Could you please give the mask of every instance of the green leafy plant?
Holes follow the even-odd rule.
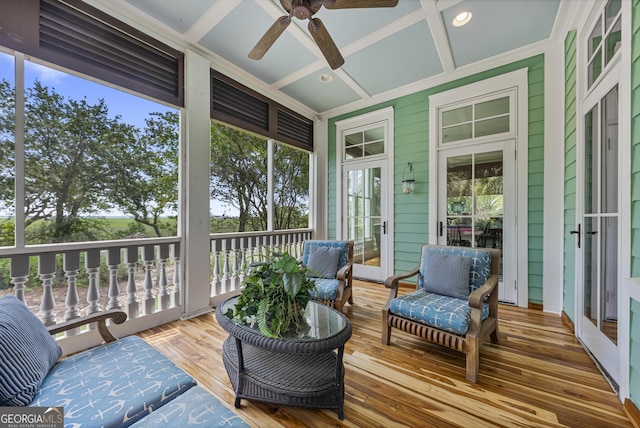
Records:
[[[257,324],[261,333],[267,337],[274,338],[279,338],[292,329],[298,330],[304,323],[303,312],[310,298],[309,291],[315,290],[315,283],[310,278],[310,272],[293,257],[287,253],[273,253],[266,262],[254,263],[250,265],[250,272],[243,282],[243,288],[234,309],[230,309],[226,312],[226,316],[237,321],[252,325]]]

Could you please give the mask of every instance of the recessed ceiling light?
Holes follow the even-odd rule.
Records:
[[[464,11],[456,15],[452,22],[453,26],[458,27],[462,26],[466,24],[470,21],[472,17],[472,13],[468,11]]]
[[[333,80],[333,76],[329,74],[321,74],[319,78],[321,82],[326,83],[328,83],[332,81]]]

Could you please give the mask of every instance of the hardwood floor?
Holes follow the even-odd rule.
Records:
[[[210,391],[251,425],[257,427],[404,427],[561,427],[632,427],[624,413],[622,404],[591,360],[559,317],[534,310],[500,305],[500,344],[484,344],[481,350],[479,382],[475,385],[466,381],[463,355],[424,342],[406,333],[392,331],[391,346],[381,345],[381,308],[386,301],[387,291],[383,285],[357,281],[354,285],[354,306],[347,305],[344,312],[353,324],[353,334],[345,349],[345,419],[341,422],[334,411],[281,407],[242,400],[240,410],[233,407],[234,395],[221,359],[221,347],[227,333],[219,327],[212,313],[189,320],[174,322],[140,333],[146,340],[197,379],[198,383]]]

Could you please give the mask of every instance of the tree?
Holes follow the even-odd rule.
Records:
[[[110,173],[104,166],[102,156],[107,148],[104,143],[123,138],[132,131],[108,116],[108,109],[103,99],[91,106],[85,99],[79,100],[66,99],[37,81],[27,91],[25,107],[25,225],[29,226],[40,220],[52,219],[47,228],[38,227],[39,236],[30,237],[32,242],[43,242],[43,230],[49,229],[51,242],[93,239],[90,227],[82,227],[81,216],[95,214],[109,207],[105,192],[106,180]]]
[[[268,206],[267,180],[268,155],[267,142],[262,138],[254,136],[246,132],[218,124],[212,124],[211,131],[211,197],[238,209],[239,215],[238,231],[267,230]],[[277,145],[274,151],[274,188],[274,228],[281,229],[307,227],[308,193],[308,153]]]
[[[157,236],[162,236],[162,225],[161,218],[169,213],[176,213],[178,209],[178,189],[179,115],[173,112],[159,113],[152,113],[145,121],[146,125],[143,131],[136,138],[124,140],[113,141],[106,162],[109,166],[111,176],[108,194],[109,200],[124,213],[131,216],[136,222],[152,227]]]

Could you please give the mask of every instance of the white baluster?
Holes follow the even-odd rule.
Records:
[[[24,287],[28,280],[29,270],[29,256],[22,254],[20,255],[11,256],[11,266],[10,270],[11,282],[14,286],[14,296],[25,303]]]
[[[240,280],[240,284],[241,284],[245,277],[247,266],[246,254],[247,250],[245,243],[249,242],[245,238],[241,238],[240,243],[241,260],[240,261],[240,274],[239,278]]]
[[[143,246],[143,259],[145,276],[143,286],[144,293],[143,296],[143,315],[149,315],[155,312],[155,299],[153,295],[153,277],[152,279],[153,264],[155,257],[155,246],[151,244]]]
[[[128,316],[128,319],[134,319],[138,317],[139,311],[139,303],[136,295],[137,289],[135,277],[136,264],[138,260],[138,246],[131,246],[126,248],[126,262],[128,274],[128,279],[126,292],[127,296],[125,303],[125,310]]]
[[[169,244],[159,244],[159,253],[157,265],[158,273],[158,288],[159,286],[158,294],[159,306],[161,310],[165,310],[169,309],[170,301],[170,292],[169,294],[167,275],[166,268],[167,260],[169,256]]]
[[[211,296],[213,296],[221,294],[220,283],[221,278],[220,277],[220,273],[219,256],[217,248],[219,240],[214,240],[211,242],[213,262],[212,282],[211,287]]]
[[[181,282],[181,274],[180,251],[180,244],[176,242],[173,246],[173,256],[174,268],[173,281],[172,302],[171,301],[172,307],[180,306],[182,293],[181,290],[182,283]]]
[[[226,292],[230,291],[229,286],[229,278],[230,280],[229,273],[230,269],[229,260],[229,253],[227,249],[228,242],[229,241],[225,239],[222,243],[222,247],[221,256],[223,257],[223,261],[222,292]]]
[[[118,269],[121,262],[121,248],[109,248],[107,255],[107,263],[109,271],[109,287],[108,294],[109,300],[107,306],[107,310],[116,309],[121,309],[121,305],[119,299],[120,289],[119,291],[118,276]]]
[[[86,314],[90,314],[98,312],[101,310],[99,303],[99,287],[98,280],[100,261],[100,250],[96,249],[87,250],[85,257],[85,265],[87,272],[89,281],[87,297],[88,306],[86,309]],[[93,323],[89,328],[94,328]]]
[[[39,276],[42,282],[43,292],[40,308],[40,318],[45,326],[56,325],[55,300],[52,288],[56,270],[54,253],[44,253],[39,256],[38,261]]]
[[[65,321],[75,319],[80,317],[80,311],[78,307],[79,299],[76,286],[77,277],[80,267],[80,255],[78,250],[72,250],[64,253],[63,259],[64,271],[67,282],[67,292],[65,302]],[[79,333],[80,329],[76,328],[65,332],[65,336],[73,336]]]
[[[231,290],[236,290],[239,285],[238,277],[239,279],[239,263],[238,265],[239,253],[237,247],[237,239],[233,238],[231,241],[231,257],[233,257],[231,268]]]

